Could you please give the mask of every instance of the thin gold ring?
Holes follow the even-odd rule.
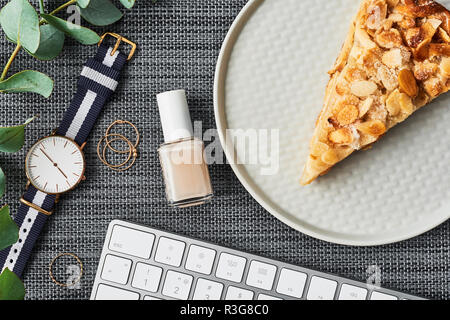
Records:
[[[126,141],[130,146],[130,150],[128,158],[125,162],[119,165],[112,165],[108,163],[106,159],[106,154],[107,146],[106,144],[103,148],[103,159],[108,165],[111,169],[116,171],[121,172],[125,171],[131,168],[134,164],[136,160],[137,156],[137,151],[132,145],[131,143],[127,138]],[[119,138],[115,138],[110,141],[112,142],[120,140],[124,141],[120,137]],[[132,157],[132,160],[130,164],[126,167],[123,166],[127,165],[131,159]]]
[[[97,146],[97,152],[98,156],[102,162],[104,164],[110,168],[112,169],[116,169],[125,166],[131,159],[133,155],[133,150],[134,148],[132,144],[127,138],[120,134],[108,134],[101,138]],[[126,142],[129,146],[130,147],[128,152],[129,154],[127,160],[120,164],[116,165],[111,164],[107,161],[106,156],[106,150],[108,146],[106,143],[103,149],[103,152],[101,152],[101,146],[103,142],[103,141],[107,141],[108,137],[117,137],[110,141],[111,142],[112,142],[120,140]],[[121,171],[125,171],[126,170],[119,170]],[[114,149],[109,148],[112,150]]]
[[[118,125],[127,124],[133,128],[136,134],[136,141],[134,145],[132,145],[136,150],[138,146],[140,141],[140,134],[137,128],[134,124],[129,121],[123,120],[116,120],[109,126],[105,133],[105,135],[107,138],[110,134],[110,130],[116,125]],[[130,145],[130,149],[126,150],[118,150],[112,147],[110,143],[113,142],[108,140],[108,137],[105,141],[108,148],[117,153],[125,154],[126,153],[132,151],[133,148]]]
[[[64,287],[71,287],[75,285],[80,282],[83,274],[83,264],[79,257],[72,253],[62,253],[53,258],[49,266],[49,271],[50,277],[53,282],[59,286]],[[52,268],[56,260],[64,256],[68,256],[72,257],[76,260],[79,265],[80,269],[80,273],[78,278],[73,283],[69,284],[65,284],[58,281],[54,277]]]

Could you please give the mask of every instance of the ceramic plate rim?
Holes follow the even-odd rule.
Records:
[[[342,245],[357,246],[377,246],[390,244],[408,240],[423,234],[439,226],[448,220],[450,217],[443,217],[442,221],[424,224],[421,230],[405,232],[397,237],[393,236],[382,239],[369,239],[364,241],[352,239],[350,237],[344,238],[332,235],[331,231],[316,231],[314,227],[307,227],[298,223],[298,220],[286,213],[270,200],[266,198],[248,175],[243,165],[235,164],[232,157],[234,146],[226,142],[226,136],[227,124],[224,101],[225,91],[225,81],[228,68],[228,62],[239,35],[246,23],[257,9],[266,0],[249,0],[234,21],[228,32],[221,48],[216,67],[214,85],[214,108],[216,125],[221,143],[225,154],[228,161],[239,181],[251,195],[263,208],[280,221],[292,228],[311,237],[328,242]]]

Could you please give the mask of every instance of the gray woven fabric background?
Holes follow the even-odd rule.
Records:
[[[450,222],[422,236],[405,242],[381,247],[357,248],[334,245],[313,239],[291,229],[275,219],[250,197],[227,165],[218,165],[210,167],[216,196],[213,202],[206,206],[182,210],[170,209],[166,203],[157,150],[163,139],[154,95],[165,90],[183,88],[187,89],[193,119],[203,121],[204,129],[215,128],[213,108],[213,83],[216,60],[223,40],[232,22],[247,0],[160,0],[154,5],[148,0],[137,0],[136,8],[126,12],[122,21],[107,29],[124,35],[138,43],[139,51],[126,68],[119,90],[105,109],[94,130],[86,149],[87,180],[75,191],[63,196],[37,244],[24,276],[28,299],[85,299],[89,298],[108,223],[114,219],[119,218],[186,235],[326,272],[330,272],[366,282],[368,266],[376,265],[382,269],[382,285],[433,299],[450,299]],[[7,195],[1,201],[10,204],[14,214],[26,182],[24,163],[26,151],[37,139],[48,134],[57,127],[75,91],[76,82],[86,59],[93,56],[96,49],[67,40],[63,54],[53,62],[37,62],[22,52],[13,65],[12,71],[35,69],[48,73],[55,81],[55,91],[48,101],[34,94],[0,95],[1,106],[0,115],[1,123],[7,125],[17,124],[36,114],[41,116],[27,128],[25,149],[14,155],[0,154],[0,164],[7,174]],[[114,173],[103,166],[96,156],[96,143],[111,122],[117,119],[126,119],[137,125],[144,137],[140,147],[140,157],[133,169],[125,173]],[[50,260],[60,252],[73,252],[84,261],[85,272],[80,289],[59,288],[50,280],[47,269]],[[2,37],[0,64],[5,64],[14,47]],[[63,1],[45,1],[52,8]],[[94,28],[100,33],[106,29]]]

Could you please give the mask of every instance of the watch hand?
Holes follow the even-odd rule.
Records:
[[[54,162],[42,148],[40,148],[41,152],[52,162],[55,167],[57,167],[57,168],[62,174],[66,179],[68,179],[67,175],[61,170],[62,169],[58,167],[57,163]]]
[[[62,169],[57,166],[58,170],[62,173],[62,176],[63,174],[65,178],[68,179],[67,175],[61,170]]]
[[[42,148],[40,148],[41,152],[55,165],[55,163],[47,154]]]

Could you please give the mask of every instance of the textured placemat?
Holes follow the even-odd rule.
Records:
[[[160,0],[155,6],[146,0],[138,0],[135,8],[109,30],[125,35],[139,44],[139,52],[126,69],[120,88],[101,116],[86,148],[87,179],[76,191],[64,196],[45,229],[24,275],[28,299],[85,299],[89,297],[108,223],[113,219],[119,218],[194,237],[292,263],[364,281],[368,278],[367,268],[376,265],[381,269],[382,285],[433,299],[450,299],[450,222],[422,236],[405,242],[382,247],[356,248],[333,245],[310,238],[291,229],[275,219],[255,202],[238,182],[229,166],[217,165],[210,167],[216,195],[214,201],[206,206],[183,210],[173,210],[166,205],[163,183],[156,151],[163,139],[154,95],[165,90],[184,88],[188,91],[193,119],[203,121],[204,129],[214,128],[213,97],[213,82],[216,59],[227,30],[247,0]],[[0,95],[1,106],[0,113],[1,123],[10,125],[22,121],[35,114],[42,116],[28,128],[26,146],[23,151],[14,155],[0,154],[0,163],[8,178],[7,196],[1,201],[9,203],[14,213],[26,182],[24,167],[25,151],[39,138],[46,135],[57,127],[72,97],[81,68],[86,59],[94,54],[95,48],[82,46],[68,40],[63,55],[53,62],[38,62],[21,53],[11,70],[36,69],[46,72],[55,79],[55,93],[47,100],[31,94],[11,95]],[[119,118],[130,120],[138,126],[143,135],[139,161],[132,170],[121,174],[114,173],[101,165],[95,154],[96,143],[109,124]],[[47,268],[50,261],[58,252],[72,252],[80,256],[85,265],[85,274],[79,289],[62,289],[53,284],[48,275]],[[14,46],[3,39],[0,46],[1,66],[5,64]],[[1,0],[2,6],[8,1]]]

